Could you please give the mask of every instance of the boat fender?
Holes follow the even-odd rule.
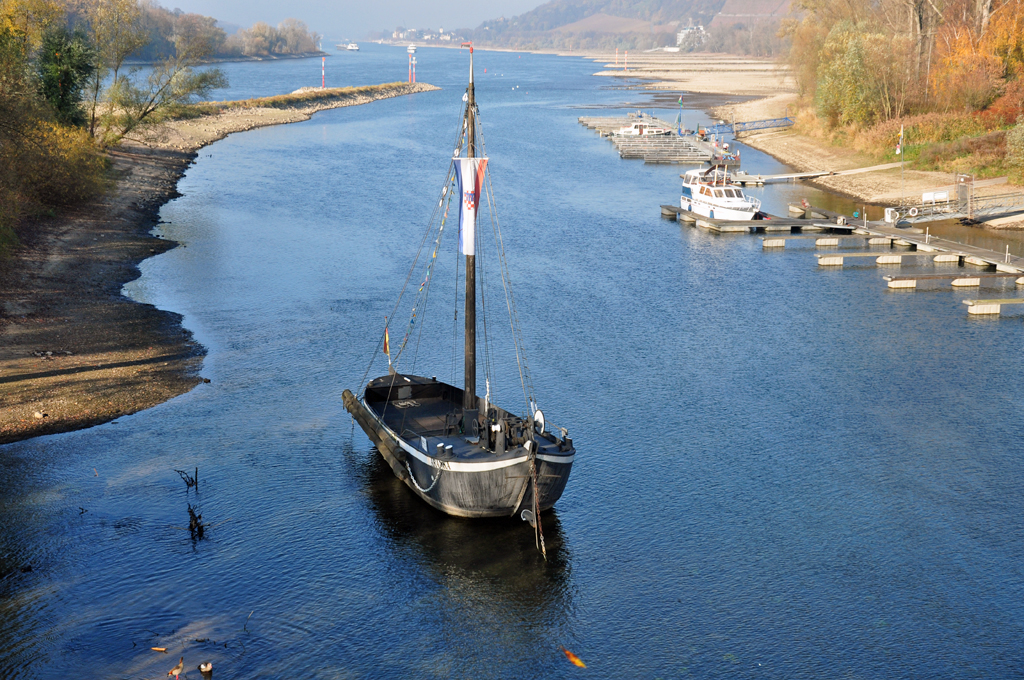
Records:
[[[538,435],[542,435],[544,433],[545,425],[545,418],[543,413],[539,408],[534,412],[533,421],[533,426],[534,430]]]
[[[918,215],[918,210],[916,207],[912,207],[908,212],[908,214],[912,217],[914,217]]]

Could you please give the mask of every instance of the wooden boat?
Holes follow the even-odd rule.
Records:
[[[464,353],[464,382],[461,388],[436,379],[399,372],[398,365],[410,333],[392,353],[387,326],[377,346],[388,358],[388,373],[369,381],[359,396],[346,389],[343,402],[398,478],[428,505],[451,515],[474,518],[481,517],[521,516],[537,529],[539,547],[543,548],[539,514],[552,507],[564,491],[576,453],[565,428],[554,431],[536,405],[518,333],[513,333],[526,411],[517,415],[490,402],[490,375],[485,376],[486,393],[479,397],[477,375],[477,321],[476,206],[480,202],[488,159],[478,156],[479,131],[473,79],[472,48],[470,44],[470,77],[464,100],[463,127],[440,199],[458,207],[460,224],[459,253],[465,257]],[[434,246],[418,295],[429,288],[448,212],[445,208],[437,226],[428,227]],[[507,292],[508,270],[498,228],[495,247]],[[505,292],[513,328],[518,328],[513,297]],[[417,322],[418,303],[414,303],[409,329]]]

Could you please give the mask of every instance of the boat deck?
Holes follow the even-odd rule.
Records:
[[[483,459],[501,460],[523,454],[515,452],[524,439],[529,423],[491,404],[492,415],[506,424],[506,446],[503,452],[492,451],[494,442],[487,443],[488,431],[483,432],[480,440],[469,438],[462,429],[462,390],[434,380],[413,376],[396,375],[377,378],[367,386],[366,405],[393,432],[406,442],[434,458],[469,460]],[[561,444],[557,437],[546,432],[534,438],[539,452],[555,455],[563,452]],[[453,447],[439,456],[437,444]]]
[[[451,434],[453,427],[457,425],[461,414],[456,414],[453,403],[439,397],[392,401],[382,412],[384,423],[391,429],[402,436],[447,436]]]

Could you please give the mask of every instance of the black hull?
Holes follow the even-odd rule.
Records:
[[[534,437],[531,442],[509,447],[501,452],[489,451],[479,445],[474,446],[462,435],[449,431],[403,429],[404,438],[398,435],[396,421],[381,416],[381,402],[374,401],[372,386],[388,377],[372,381],[363,400],[357,399],[348,389],[343,393],[344,404],[397,476],[418,496],[434,508],[451,515],[472,518],[514,516],[534,507],[533,487],[528,446],[534,447],[540,511],[549,510],[561,496],[567,483],[575,453],[570,440],[559,440],[548,433]],[[456,405],[461,398],[461,391],[436,381],[408,376],[414,379],[412,389],[424,394],[440,386],[446,389],[446,399]],[[464,449],[458,454],[433,455],[437,444],[449,442]]]

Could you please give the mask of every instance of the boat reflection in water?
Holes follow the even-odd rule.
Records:
[[[389,547],[398,558],[428,568],[425,576],[444,588],[444,598],[457,598],[460,617],[467,609],[484,618],[508,618],[517,629],[524,625],[539,634],[561,629],[568,624],[565,613],[571,610],[570,581],[570,551],[564,542],[556,510],[545,513],[544,530],[547,541],[547,562],[542,558],[535,547],[533,532],[523,530],[519,518],[473,519],[457,518],[427,507],[397,478],[379,454],[373,449],[365,463],[361,475],[381,533],[390,540]]]

